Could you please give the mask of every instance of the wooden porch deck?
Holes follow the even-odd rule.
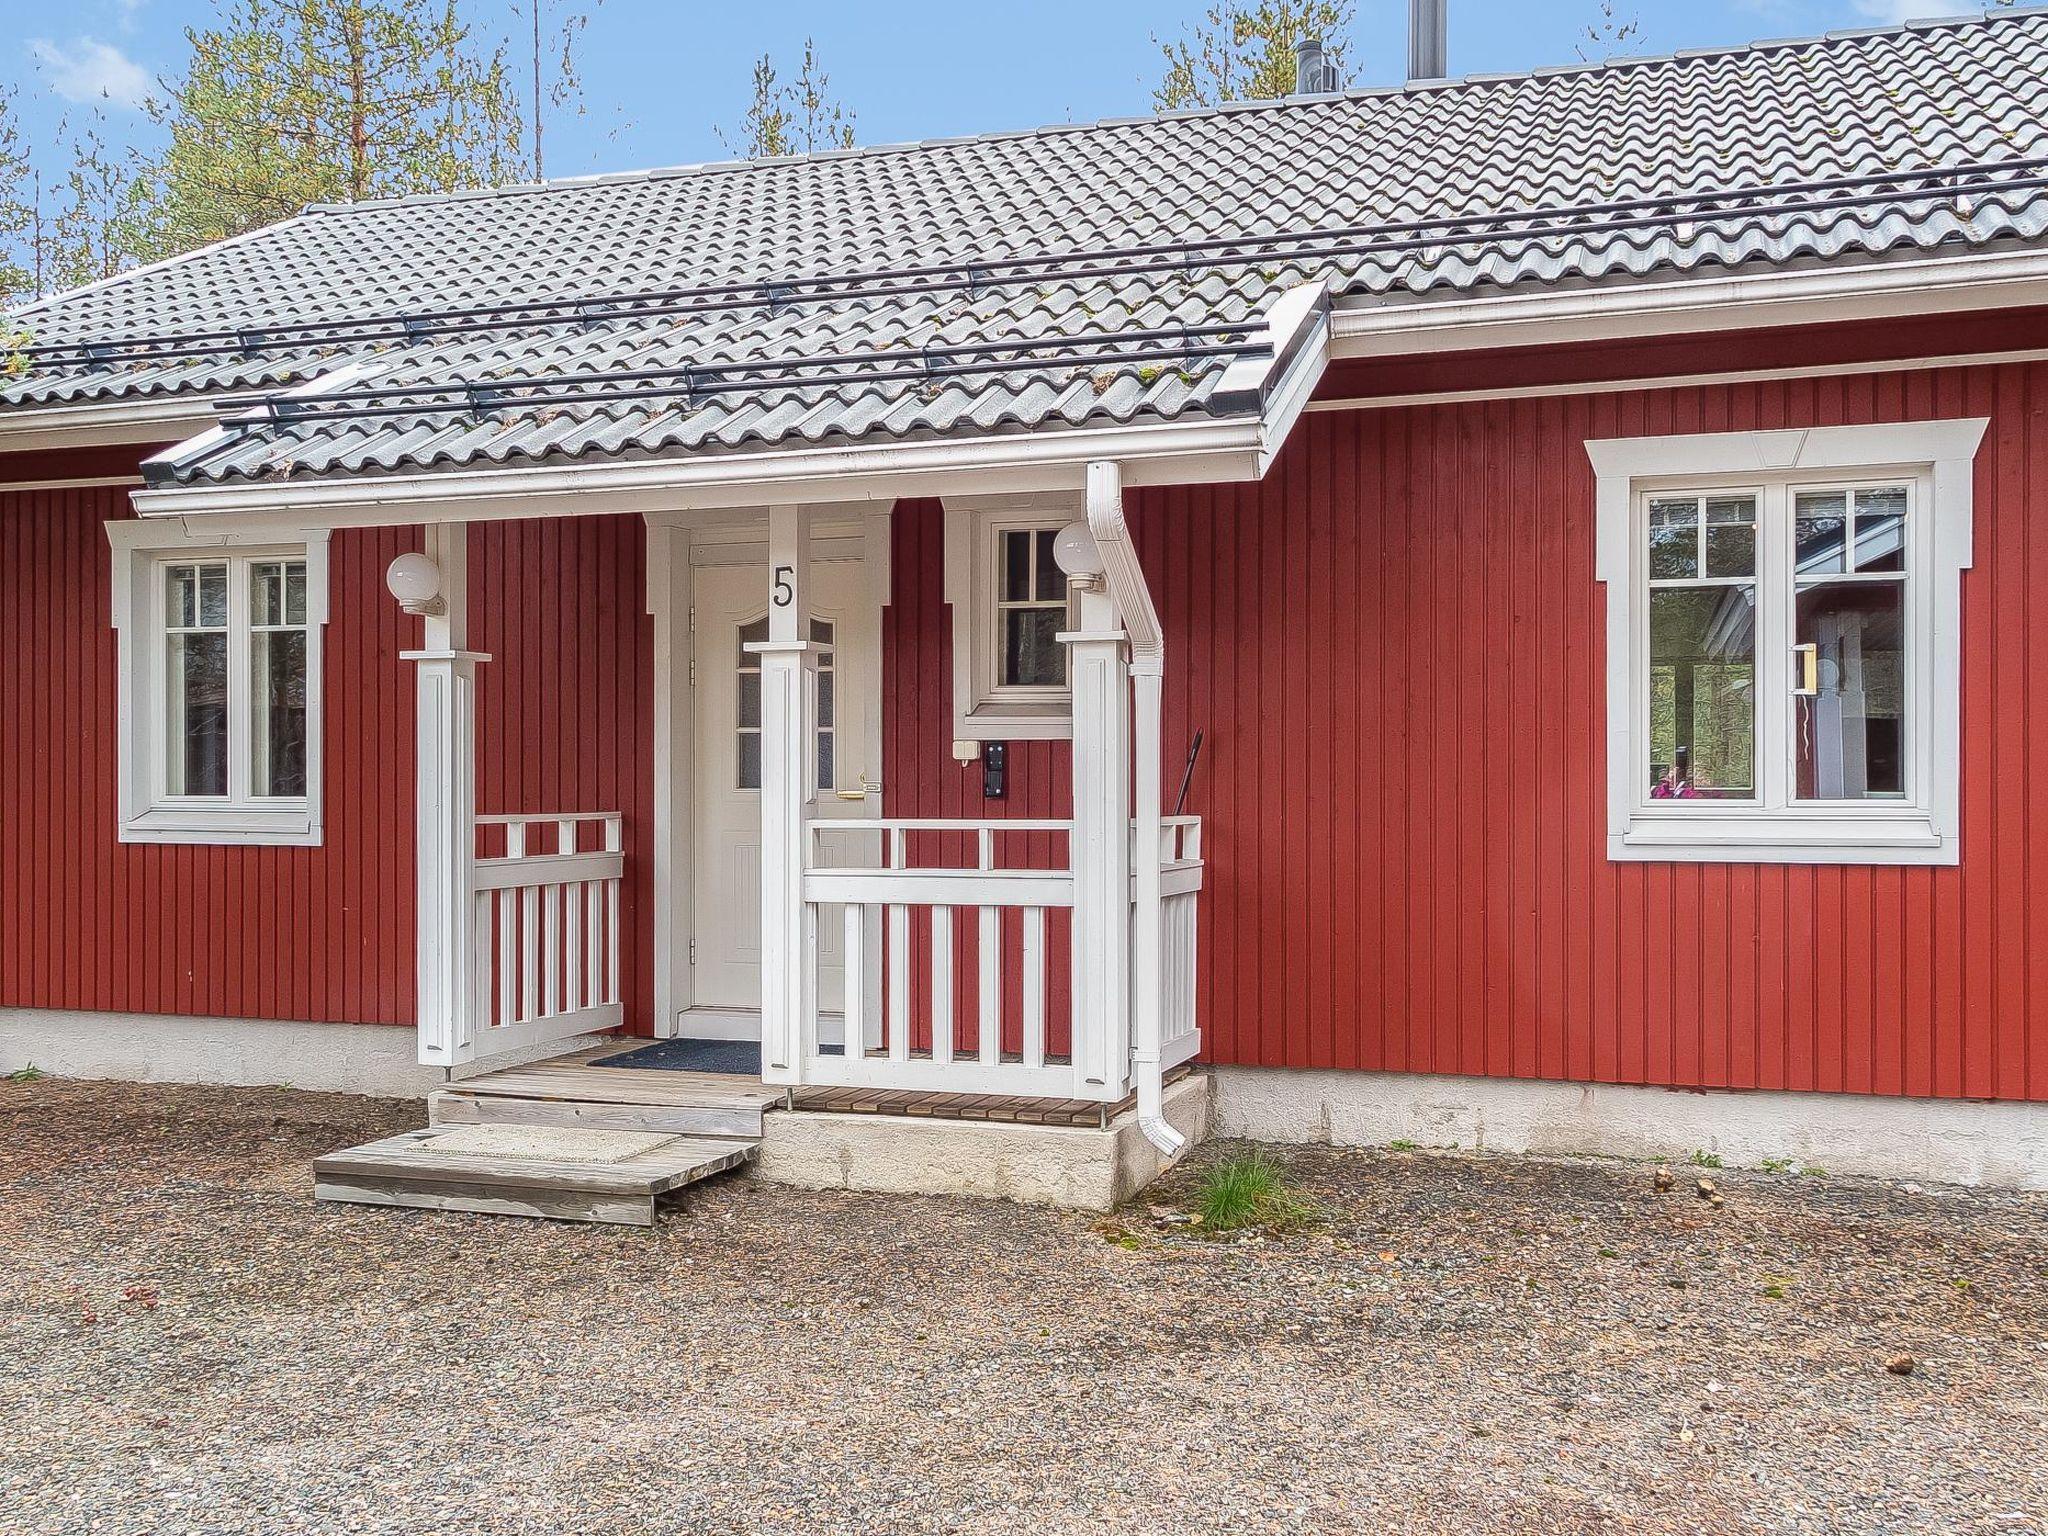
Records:
[[[630,1050],[638,1042],[613,1039],[548,1060],[486,1073],[449,1084],[429,1099],[435,1123],[550,1123],[742,1136],[760,1136],[762,1115],[771,1111],[861,1114],[1099,1128],[1133,1105],[1133,1096],[1112,1104],[1015,1096],[816,1086],[787,1090],[736,1074],[593,1065],[597,1059]],[[1185,1073],[1184,1067],[1169,1075],[1170,1081]]]

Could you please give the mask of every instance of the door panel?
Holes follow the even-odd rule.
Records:
[[[765,562],[698,566],[693,573],[695,867],[693,873],[694,1005],[707,1008],[758,1009],[760,996],[760,916],[759,667],[742,647],[757,634],[767,605]],[[814,819],[855,818],[880,813],[874,796],[858,792],[880,779],[879,765],[867,761],[878,639],[864,563],[822,560],[812,567],[813,638],[830,646],[819,654],[819,732],[811,747],[822,774]],[[821,1010],[838,1011],[843,973],[841,924],[830,910],[819,934]],[[829,837],[821,856],[827,863],[853,860],[853,851],[838,848],[853,839]]]

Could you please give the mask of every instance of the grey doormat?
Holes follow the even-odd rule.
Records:
[[[758,1041],[679,1038],[652,1042],[620,1054],[593,1059],[588,1065],[610,1067],[719,1073],[759,1078],[761,1073],[761,1047]],[[834,1055],[842,1053],[839,1046],[827,1045],[821,1048],[823,1054]]]

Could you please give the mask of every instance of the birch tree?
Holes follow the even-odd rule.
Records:
[[[1296,44],[1307,38],[1324,43],[1326,61],[1335,68],[1340,86],[1349,82],[1344,41],[1355,17],[1355,0],[1224,0],[1210,6],[1184,37],[1167,43],[1153,37],[1165,60],[1165,71],[1152,97],[1157,111],[1212,107],[1241,99],[1276,99],[1292,93],[1295,84]]]
[[[718,130],[719,137],[736,156],[753,159],[849,148],[855,144],[855,114],[830,94],[828,76],[822,71],[813,39],[806,39],[798,75],[790,85],[780,85],[772,57],[764,54],[754,63],[749,106],[735,137]]]

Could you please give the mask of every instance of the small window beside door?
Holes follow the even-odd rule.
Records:
[[[947,508],[947,600],[952,610],[956,740],[1057,739],[1071,734],[1071,697],[1067,672],[1067,648],[1057,637],[1075,627],[1068,583],[1053,554],[1057,533],[1081,514],[1041,505],[1019,510]]]
[[[759,656],[747,647],[768,641],[770,622],[764,617],[737,628],[734,742],[734,785],[741,791],[759,791],[762,783],[762,672]],[[829,789],[835,781],[836,712],[833,623],[813,619],[809,635],[816,652],[816,763],[818,788]]]

